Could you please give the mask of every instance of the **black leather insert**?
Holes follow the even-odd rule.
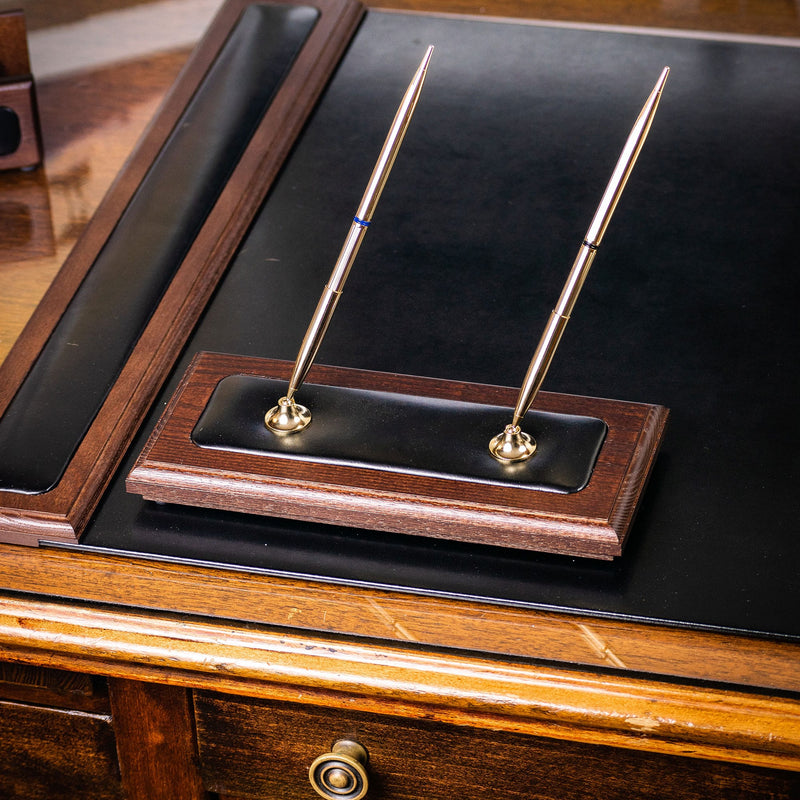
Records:
[[[0,422],[0,489],[30,494],[47,492],[58,482],[216,200],[319,14],[311,7],[256,5],[247,8],[148,172]]]
[[[509,423],[512,409],[467,402],[314,384],[303,385],[297,399],[312,410],[312,423],[303,431],[287,436],[276,436],[265,427],[264,414],[286,390],[286,381],[236,374],[220,381],[193,432],[192,439],[198,446],[283,456],[291,458],[438,477],[448,477],[499,484],[524,485],[535,489],[565,493],[575,492],[586,487],[607,432],[606,423],[597,418],[532,411],[525,417],[524,428],[537,441],[537,452],[529,461],[506,466],[489,455],[487,443]]]

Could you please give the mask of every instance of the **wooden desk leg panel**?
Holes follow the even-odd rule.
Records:
[[[109,691],[120,766],[128,800],[205,800],[208,796],[201,783],[188,690],[181,688],[114,678],[109,680]]]

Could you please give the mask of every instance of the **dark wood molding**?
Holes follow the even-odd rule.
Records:
[[[57,485],[49,491],[34,495],[0,490],[0,541],[36,546],[42,538],[74,542],[78,538],[131,439],[207,301],[351,37],[363,11],[357,0],[322,0],[311,4],[288,0],[298,5],[315,5],[321,14],[314,28],[167,290]],[[249,0],[228,0],[191,58],[126,167],[121,172],[0,370],[0,414],[7,408],[110,233]]]

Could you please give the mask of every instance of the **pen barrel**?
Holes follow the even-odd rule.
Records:
[[[646,139],[659,104],[664,85],[669,73],[669,68],[665,67],[635,122],[619,157],[586,235],[586,241],[595,246],[599,245]]]
[[[351,267],[356,257],[367,228],[358,222],[353,221],[328,282],[323,291],[305,335],[298,353],[286,396],[291,399],[302,384],[315,358],[329,325]]]
[[[407,130],[421,93],[428,66],[433,50],[432,45],[427,50],[401,101],[374,167],[356,214],[359,219],[369,222],[373,214]]]
[[[326,285],[321,296],[300,348],[289,384],[286,396],[291,399],[302,384],[306,377],[324,337],[342,292],[338,291]]]
[[[343,244],[327,284],[334,291],[341,292],[357,255],[362,242],[366,233],[367,227],[354,220]]]
[[[514,412],[512,426],[517,426],[532,405],[543,382],[595,256],[596,252],[651,126],[670,69],[665,67],[643,107],[630,133],[574,262],[560,296],[541,337],[525,377]]]
[[[548,322],[540,339],[524,380],[513,415],[512,426],[517,426],[525,415],[535,399],[546,375],[570,317],[560,315],[554,310],[550,315]]]
[[[580,292],[583,286],[596,253],[596,248],[584,243],[579,250],[557,303],[548,320],[529,366],[519,394],[512,425],[517,426],[533,403],[544,380]]]
[[[597,247],[584,242],[577,254],[554,310],[560,316],[570,317],[581,290],[585,282],[597,251]]]
[[[327,330],[345,283],[356,257],[377,203],[406,132],[420,95],[433,48],[429,47],[405,93],[388,133],[349,231],[302,342],[294,367],[286,397],[291,399],[302,384],[314,360]]]

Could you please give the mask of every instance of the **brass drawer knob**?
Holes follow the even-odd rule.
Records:
[[[368,788],[368,778],[366,767],[368,760],[367,750],[357,742],[350,740],[339,740],[332,746],[331,751],[316,758],[309,769],[309,778],[312,786],[319,795],[330,800],[359,800],[365,796]]]

